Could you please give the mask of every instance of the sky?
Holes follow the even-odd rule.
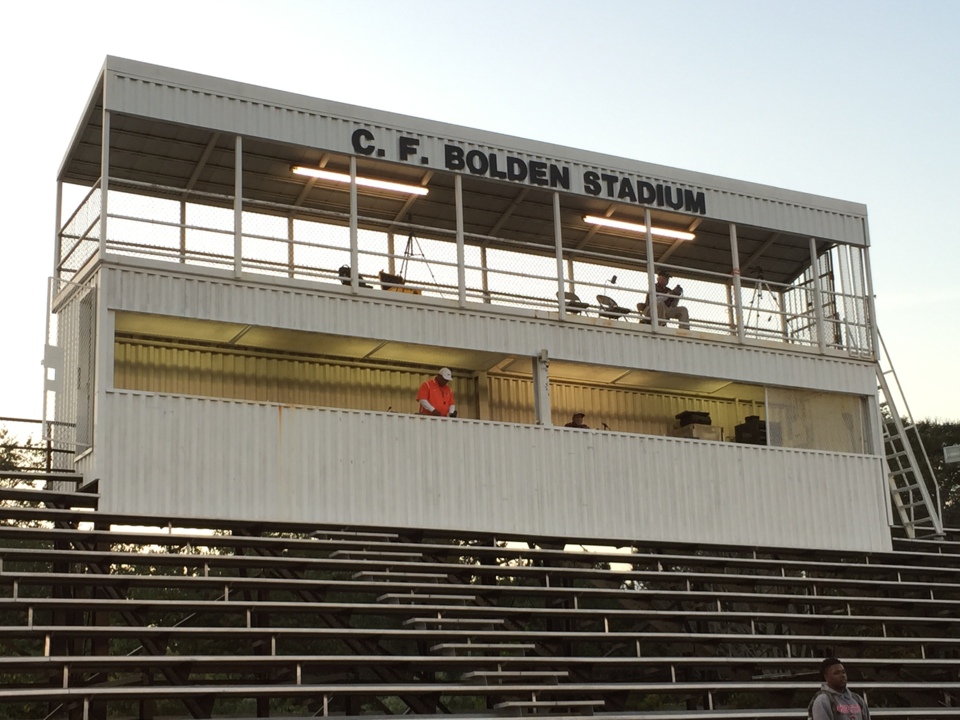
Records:
[[[21,1],[6,8],[7,37],[2,45],[4,169],[0,176],[6,230],[0,238],[0,300],[5,340],[0,357],[0,416],[41,418],[46,279],[52,274],[57,170],[107,54],[293,92],[867,204],[873,281],[880,329],[913,417],[959,421],[960,296],[958,227],[948,219],[960,196],[960,43],[960,3],[953,0],[656,0],[411,0],[213,1],[26,3]]]

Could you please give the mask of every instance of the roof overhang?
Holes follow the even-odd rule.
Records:
[[[360,192],[360,215],[386,223],[402,221],[451,233],[456,228],[455,181],[461,179],[466,242],[488,246],[524,244],[530,252],[555,252],[554,192],[560,196],[562,243],[567,254],[615,258],[629,265],[647,262],[646,239],[637,233],[587,225],[582,217],[594,214],[640,224],[649,210],[653,226],[695,232],[695,241],[656,241],[653,259],[704,274],[731,272],[730,227],[735,223],[740,264],[745,274],[756,273],[771,282],[790,283],[809,266],[811,237],[819,254],[834,243],[866,245],[866,207],[858,204],[338,103],[108,56],[60,170],[59,180],[88,187],[100,180],[104,115],[109,111],[109,180],[138,183],[136,192],[226,205],[234,193],[237,137],[242,139],[243,199],[249,209],[285,215],[323,212],[346,219],[349,212],[349,186],[295,176],[290,170],[295,164],[348,172],[351,157],[357,158],[357,174],[429,187],[429,196],[415,198],[374,190]]]

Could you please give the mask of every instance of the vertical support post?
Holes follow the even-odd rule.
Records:
[[[395,235],[393,231],[387,233],[388,270],[388,273],[392,275],[396,275],[395,264]]]
[[[847,261],[849,282],[845,287],[843,301],[844,320],[847,327],[847,338],[855,338],[854,342],[857,350],[862,351],[868,343],[869,330],[866,294],[866,270],[865,259],[866,249],[856,246],[847,246],[845,255]]]
[[[457,251],[457,266],[458,300],[460,307],[466,307],[465,259],[464,236],[464,219],[462,193],[462,177],[459,173],[454,176],[455,184],[456,239]]]
[[[358,237],[358,201],[356,180],[357,176],[357,165],[355,156],[351,156],[349,168],[350,177],[349,208],[350,215],[349,220],[350,262],[351,272],[351,291],[355,294],[359,289],[359,271],[358,266],[359,260]]]
[[[560,199],[559,192],[554,191],[553,196],[553,209],[555,253],[557,272],[558,299],[559,305],[559,317],[561,321],[566,320],[566,307],[563,258],[562,235],[560,205]]]
[[[535,405],[535,421],[537,425],[552,426],[550,400],[549,377],[549,359],[547,349],[542,349],[538,355],[533,358],[534,401]]]
[[[180,205],[180,213],[179,220],[180,226],[179,231],[179,259],[180,263],[185,263],[186,245],[186,201],[181,198]]]
[[[294,244],[295,230],[295,223],[294,219],[291,215],[287,220],[288,246],[287,258],[288,266],[288,276],[292,278],[295,274],[295,248]]]
[[[489,275],[488,266],[487,249],[484,244],[480,249],[481,273],[481,278],[483,298],[484,303],[490,304],[491,300],[489,288]]]
[[[62,181],[58,180],[56,190],[55,225],[54,247],[53,270],[53,278],[58,282],[60,278],[60,266],[62,250],[62,219],[63,187]],[[49,341],[49,334],[45,340]]]
[[[99,251],[100,260],[103,261],[106,251],[108,223],[108,207],[110,160],[109,154],[110,136],[110,112],[104,109],[102,121],[101,148],[101,194]]]
[[[115,312],[110,310],[106,301],[106,291],[103,285],[105,274],[99,274],[95,291],[96,296],[95,312],[94,363],[92,427],[89,434],[90,443],[95,453],[93,460],[93,477],[103,477],[103,465],[107,459],[102,451],[106,444],[102,441],[105,430],[102,417],[104,411],[103,404],[108,390],[113,389],[114,379],[115,347]]]
[[[789,341],[789,333],[787,319],[788,314],[787,309],[785,293],[782,290],[777,293],[778,303],[778,307],[780,315],[780,332],[781,338],[785,341]]]
[[[743,343],[745,339],[744,316],[742,302],[742,290],[741,273],[736,223],[729,223],[729,229],[731,256],[731,272],[733,284],[733,303],[737,337],[739,342]]]
[[[654,263],[654,250],[652,234],[651,215],[649,208],[644,208],[644,223],[646,228],[645,241],[647,267],[648,289],[647,299],[648,305],[647,309],[651,322],[651,329],[655,332],[659,331],[658,300],[656,292],[656,271]]]
[[[238,134],[235,139],[235,178],[234,201],[234,272],[236,277],[240,277],[242,273],[242,151],[242,137]]]
[[[869,255],[870,246],[869,229],[865,217],[862,221],[865,243],[862,252],[866,290],[866,331],[869,335],[871,344],[871,354],[874,358],[878,358],[880,345],[874,294],[872,276],[872,272]]]
[[[478,372],[476,378],[477,405],[478,413],[478,419],[483,420],[487,420],[491,419],[491,393],[489,375],[487,372]]]
[[[816,249],[816,238],[810,237],[809,242],[814,291],[814,309],[816,328],[816,333],[819,350],[823,354],[826,348],[821,285],[818,259]]]
[[[49,377],[52,352],[51,351],[51,323],[53,300],[58,283],[58,275],[56,274],[48,280],[47,287],[44,346],[43,370],[44,376],[42,406],[42,438],[46,445],[46,456],[45,469],[49,472],[52,468],[52,426],[48,420],[48,398],[51,382]],[[62,380],[61,374],[63,365],[61,360],[54,369],[57,382]],[[60,205],[60,185],[58,181],[58,203],[57,214],[59,228]],[[55,257],[60,257],[58,252]]]

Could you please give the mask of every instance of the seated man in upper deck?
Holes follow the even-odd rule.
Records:
[[[655,288],[658,320],[660,325],[665,325],[667,320],[676,319],[681,329],[689,330],[690,326],[688,308],[679,305],[679,299],[683,292],[682,288],[679,284],[673,288],[669,287],[670,274],[666,270],[662,270],[658,273]],[[652,317],[652,305],[649,293],[644,312],[646,316]]]

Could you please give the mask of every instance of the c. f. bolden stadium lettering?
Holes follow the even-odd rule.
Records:
[[[571,189],[570,168],[546,162],[522,159],[508,154],[504,159],[496,153],[475,149],[467,151],[458,145],[444,144],[444,168],[454,171],[467,171],[471,174],[553,188]],[[586,194],[640,204],[651,204],[697,214],[706,214],[705,192],[697,191],[610,174],[588,170],[583,172],[583,187]]]
[[[459,146],[447,144],[444,147],[444,160],[445,168],[451,170],[467,170],[473,174],[519,182],[527,181],[531,184],[547,187],[570,189],[570,173],[568,167],[561,167],[554,164],[538,161],[525,161],[520,158],[508,155],[502,163],[497,154],[492,152],[488,153],[475,149],[466,152]]]
[[[660,183],[655,184],[642,180],[636,181],[630,178],[592,171],[584,171],[584,189],[589,194],[598,196],[604,193],[608,198],[643,204],[655,204],[660,207],[667,206],[675,210],[684,210],[691,213],[706,214],[705,195],[701,190],[695,193],[691,190],[678,188]]]
[[[556,189],[571,190],[571,167],[544,161],[534,160],[487,150],[474,149],[466,150],[459,145],[444,143],[444,169],[459,172],[465,171],[474,175]],[[654,205],[702,215],[706,214],[705,192],[592,170],[584,170],[582,177],[583,193],[594,196],[603,195],[609,199],[647,205]],[[377,143],[374,133],[369,128],[356,128],[351,136],[353,151],[362,156],[388,157],[388,149]],[[415,162],[425,166],[430,163],[429,158],[422,154],[420,137],[398,135],[396,156],[402,162]]]

